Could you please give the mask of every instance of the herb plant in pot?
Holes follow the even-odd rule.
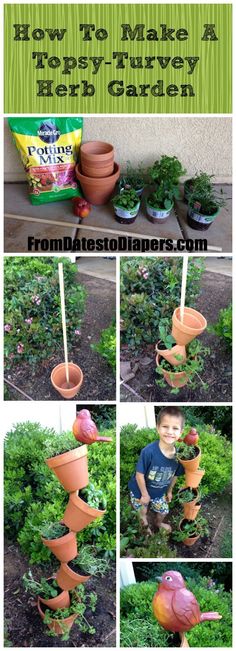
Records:
[[[40,531],[42,539],[43,544],[49,548],[51,552],[55,555],[58,560],[62,562],[67,562],[71,560],[77,556],[77,543],[75,533],[72,531],[69,532],[68,528],[66,525],[59,523],[44,523]]]
[[[190,520],[195,520],[196,517],[201,507],[200,500],[200,493],[196,488],[192,489],[187,487],[179,490],[178,495],[179,502],[183,505],[184,513],[184,518]]]
[[[201,451],[199,446],[189,445],[183,442],[178,445],[177,450],[177,456],[178,460],[181,464],[186,470],[194,471],[198,469],[200,464],[201,456]]]
[[[201,536],[208,535],[209,533],[208,524],[206,519],[199,515],[195,520],[188,520],[184,518],[180,521],[178,530],[174,531],[173,537],[177,542],[181,542],[187,546],[193,546]]]
[[[72,492],[86,487],[89,481],[88,471],[87,448],[88,447],[85,445],[75,447],[75,449],[70,450],[45,460],[47,464],[55,474],[65,490],[69,492]]]
[[[209,349],[202,346],[196,339],[188,346],[186,360],[182,365],[182,363],[175,367],[171,366],[167,360],[158,355],[156,359],[157,365],[156,372],[163,377],[155,381],[156,383],[163,387],[164,386],[163,379],[172,387],[173,392],[177,393],[179,389],[189,383],[192,389],[196,388],[200,382],[203,389],[207,390],[208,386],[202,379],[200,374],[204,367],[204,355],[209,354]]]
[[[169,329],[168,326],[168,320],[163,318],[159,324],[159,331],[160,339],[156,345],[156,349],[157,355],[159,355],[168,361],[170,365],[177,366],[185,362],[186,358],[186,351],[185,346],[176,345],[175,340],[171,334],[168,334]]]
[[[212,181],[213,176],[202,172],[193,179],[193,186],[188,195],[188,208],[187,219],[189,226],[196,230],[207,230],[214,221],[220,211],[220,209],[225,203],[222,193],[220,194],[215,190]]]
[[[140,206],[140,199],[137,194],[135,190],[131,188],[132,189],[123,190],[111,200],[113,204],[115,213],[115,218],[119,223],[123,223],[130,224],[134,222],[139,210]]]
[[[90,633],[91,634],[95,633],[95,629],[91,626],[85,616],[86,607],[88,606],[93,613],[95,610],[97,599],[96,595],[93,591],[88,595],[85,594],[83,585],[81,585],[70,593],[70,603],[68,608],[58,609],[56,612],[48,608],[38,600],[38,609],[41,617],[50,630],[52,636],[63,635],[62,640],[69,640],[69,632],[75,620],[81,631]]]
[[[78,532],[82,530],[97,518],[104,515],[106,510],[106,500],[101,490],[96,488],[92,483],[87,488],[82,490],[79,495],[77,491],[70,494],[69,501],[62,519],[68,527],[73,531]]]
[[[26,591],[40,598],[40,601],[53,610],[57,610],[59,608],[66,608],[70,605],[70,600],[68,591],[62,590],[55,580],[55,577],[49,577],[48,579],[42,578],[39,582],[34,579],[31,571],[29,571],[28,574],[24,574],[23,579],[23,584]]]
[[[149,171],[152,182],[154,182],[156,186],[156,190],[148,196],[146,204],[148,220],[154,223],[161,223],[166,220],[169,216],[173,207],[174,198],[180,198],[180,194],[178,185],[180,177],[186,172],[176,157],[171,157],[163,155],[159,161],[156,161]]]
[[[86,582],[91,576],[103,576],[106,572],[109,566],[109,563],[106,559],[97,557],[94,553],[91,545],[83,545],[81,548],[78,556],[67,564],[62,563],[56,575],[57,582],[63,590],[71,590],[78,584]]]
[[[120,191],[134,189],[137,195],[141,197],[145,184],[145,172],[140,165],[136,168],[132,167],[130,162],[128,160],[126,170],[121,176],[119,182],[119,187]]]

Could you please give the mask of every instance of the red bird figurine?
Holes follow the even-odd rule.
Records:
[[[195,428],[191,428],[189,432],[187,434],[183,439],[180,440],[184,441],[187,445],[197,445],[199,438],[199,436],[196,429]]]
[[[201,614],[199,605],[193,593],[186,589],[185,582],[181,574],[177,571],[166,571],[161,578],[161,582],[153,599],[153,609],[154,615],[160,624],[165,630],[182,634],[201,622],[221,619],[223,617],[217,612],[209,612]]]
[[[89,410],[83,409],[78,412],[76,419],[73,424],[73,433],[76,439],[81,442],[89,445],[95,442],[103,441],[104,442],[111,442],[112,438],[100,436],[98,435],[98,431],[96,425],[92,419]]]

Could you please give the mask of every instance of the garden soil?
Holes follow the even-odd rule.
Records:
[[[187,385],[181,389],[178,394],[171,394],[171,388],[166,384],[166,388],[159,387],[156,383],[157,377],[155,359],[155,344],[148,345],[140,351],[135,354],[129,351],[128,346],[122,346],[121,353],[121,362],[130,362],[130,371],[135,373],[133,378],[127,379],[121,387],[121,402],[135,402],[140,401],[157,402],[227,402],[232,400],[232,356],[221,339],[207,331],[202,334],[199,339],[203,345],[210,348],[210,354],[205,357],[201,379],[209,385],[206,391],[201,387],[200,379],[197,389],[193,390]],[[220,309],[227,307],[232,300],[232,281],[231,277],[206,271],[202,276],[201,285],[201,292],[196,301],[196,307],[207,319],[209,326],[217,322]],[[141,363],[146,360],[146,365]]]
[[[29,570],[28,562],[21,553],[17,545],[6,545],[5,558],[5,631],[7,646],[18,647],[110,647],[116,646],[115,623],[116,612],[115,599],[115,590],[116,578],[115,567],[111,566],[106,577],[92,578],[85,587],[87,592],[93,590],[98,596],[95,614],[88,609],[85,614],[89,622],[96,630],[94,635],[80,632],[79,628],[74,624],[71,630],[70,639],[66,642],[59,637],[49,637],[46,633],[46,628],[42,622],[37,609],[36,600],[24,591],[22,584],[22,575]],[[34,578],[38,579],[42,576],[50,576],[52,572],[51,566],[33,566],[32,570]]]
[[[69,356],[69,360],[79,365],[84,373],[84,381],[78,395],[74,397],[74,401],[88,400],[95,401],[116,400],[116,389],[115,374],[102,356],[91,349],[91,343],[96,343],[100,340],[101,331],[109,326],[115,314],[116,286],[113,282],[77,273],[76,280],[87,289],[86,309],[81,328],[81,334],[78,345]],[[53,367],[64,361],[63,340],[62,348],[52,357],[37,367],[34,375],[28,364],[19,364],[12,370],[6,373],[6,378],[33,400],[62,400],[60,394],[53,389],[50,378]],[[23,396],[6,383],[7,391],[5,400],[24,400]]]

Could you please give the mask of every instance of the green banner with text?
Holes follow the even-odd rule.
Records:
[[[5,8],[5,113],[202,113],[232,113],[232,6],[225,4],[203,4],[185,5],[131,4],[123,5],[7,4]]]

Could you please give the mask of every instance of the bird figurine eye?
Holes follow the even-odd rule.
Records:
[[[170,582],[172,581],[172,577],[170,576],[166,576],[166,580]]]

